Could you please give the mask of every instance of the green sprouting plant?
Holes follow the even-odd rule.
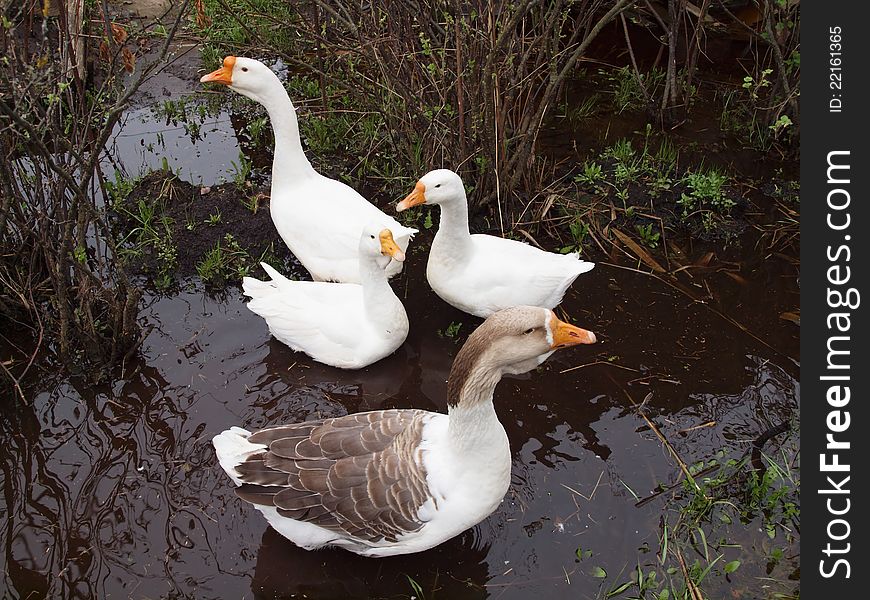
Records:
[[[709,220],[705,224],[706,229],[708,223],[712,224],[712,215],[726,216],[736,203],[725,194],[724,185],[728,182],[728,177],[714,169],[704,171],[688,173],[681,181],[687,186],[688,193],[682,193],[678,203],[683,207],[683,216],[686,217],[695,212],[702,211],[702,216]]]
[[[156,256],[158,263],[158,272],[154,279],[154,283],[157,288],[161,290],[169,289],[173,281],[173,274],[177,266],[177,248],[170,235],[159,238],[155,246]]]
[[[218,208],[215,213],[210,213],[206,220],[203,222],[207,225],[211,227],[216,226],[222,222],[222,213]]]
[[[576,175],[574,180],[579,183],[585,183],[596,186],[604,180],[603,168],[598,163],[586,161],[583,165],[583,172]]]
[[[418,582],[409,575],[405,574],[405,576],[413,592],[413,596],[418,600],[425,600],[425,594],[422,588]]]
[[[771,82],[767,77],[772,74],[773,70],[768,68],[762,71],[758,80],[757,80],[751,75],[744,76],[742,87],[748,91],[752,100],[753,101],[757,101],[759,97],[761,89],[771,86]]]
[[[653,161],[656,165],[656,170],[659,175],[664,176],[670,175],[676,167],[679,153],[672,141],[668,138],[663,138],[656,152],[652,155]]]
[[[246,127],[252,141],[256,144],[262,143],[262,140],[264,132],[268,131],[268,119],[264,115],[251,120]]]
[[[773,132],[775,136],[778,136],[782,131],[786,130],[793,125],[792,119],[786,115],[781,115],[777,121],[769,127]]]
[[[241,151],[238,156],[239,162],[231,161],[231,170],[233,182],[238,188],[244,188],[252,171],[253,164]]]
[[[628,184],[636,181],[641,173],[641,169],[639,163],[636,161],[618,162],[614,169],[614,173],[615,183],[619,186]]]
[[[200,262],[196,266],[197,273],[204,282],[216,283],[221,278],[225,277],[223,251],[220,245],[220,240],[217,245],[206,253]]]
[[[661,85],[665,77],[665,72],[660,69],[652,69],[645,73],[638,74],[629,65],[612,71],[599,71],[610,82],[610,86],[613,96],[613,105],[619,113],[629,110],[637,110],[643,108],[647,99],[647,95],[654,96],[657,88]]]
[[[654,198],[658,198],[662,192],[670,190],[673,183],[672,178],[659,174],[658,174],[648,183],[650,195]]]
[[[304,100],[309,100],[322,97],[319,79],[310,76],[298,74],[294,74],[287,81],[285,86],[292,97]],[[327,94],[331,91],[327,85]]]
[[[217,244],[205,254],[201,261],[196,266],[197,273],[206,285],[222,286],[231,278],[241,279],[249,273],[251,260],[248,254],[231,234],[226,234],[222,241],[218,240]]]
[[[157,263],[157,272],[154,279],[154,283],[158,289],[167,289],[173,281],[173,274],[177,266],[177,248],[172,237],[172,219],[161,213],[162,205],[161,201],[147,202],[140,198],[135,207],[131,208],[122,207],[120,211],[131,221],[133,225],[119,243],[119,254],[123,257],[139,256],[147,252],[152,253]]]
[[[654,249],[658,246],[661,236],[660,232],[653,230],[653,223],[648,223],[645,225],[637,224],[635,228],[643,243],[650,248]]]
[[[799,50],[795,49],[784,62],[786,66],[787,71],[790,73],[800,68],[801,58]]]
[[[635,151],[632,146],[631,140],[625,138],[621,138],[605,150],[603,156],[611,158],[618,163],[627,163],[632,161],[635,156]]]
[[[722,97],[722,110],[719,120],[721,130],[736,134],[745,143],[756,150],[767,152],[777,139],[788,139],[792,136],[782,135],[791,131],[793,123],[788,115],[779,115],[776,121],[771,123],[768,109],[759,100],[760,90],[772,84],[765,77],[769,70],[764,70],[761,82],[757,82],[750,76],[744,77],[743,88],[749,92],[748,94],[739,90],[726,91]]]
[[[147,202],[143,199],[139,199],[135,207],[131,209],[124,207],[120,207],[120,212],[128,217],[132,221],[133,226],[124,237],[121,242],[122,246],[132,244],[140,248],[151,245],[160,237],[156,228],[160,222],[155,204]]]
[[[569,244],[559,249],[560,253],[565,254],[573,252],[582,253],[583,245],[589,233],[590,229],[589,225],[578,218],[574,218],[569,225],[569,230],[572,236],[572,242]]]
[[[642,84],[637,78],[631,67],[625,66],[610,72],[607,76],[610,81],[613,94],[613,103],[617,111],[621,113],[626,110],[641,107],[645,99]]]
[[[761,452],[760,457],[763,468],[760,472],[758,458],[746,453],[740,458],[732,458],[729,450],[721,449],[712,457],[689,465],[681,485],[673,489],[671,498],[666,501],[655,560],[644,563],[639,558],[626,577],[621,576],[625,568],[612,580],[602,568],[595,569],[588,575],[604,579],[598,599],[619,598],[639,600],[691,600],[697,598],[719,597],[704,592],[702,588],[710,585],[731,586],[726,577],[743,568],[744,556],[726,558],[727,551],[743,547],[727,538],[732,523],[738,519],[745,524],[760,517],[767,534],[774,542],[773,550],[758,559],[767,560],[768,571],[786,556],[781,544],[794,543],[793,528],[799,518],[798,506],[800,483],[796,466],[799,452],[795,444],[786,442],[779,447],[780,456],[775,459]],[[796,600],[798,596],[771,589],[764,597]],[[585,555],[578,550],[578,558],[582,560]]]
[[[120,209],[122,202],[129,196],[139,179],[137,178],[127,178],[122,175],[120,171],[116,169],[114,172],[114,179],[110,180],[106,179],[105,184],[105,188],[109,198],[112,209],[116,211]]]
[[[770,550],[768,557],[768,566],[769,568],[777,564],[784,558],[785,554],[785,550],[780,547],[775,547]]]
[[[443,331],[439,330],[437,333],[440,337],[444,337],[456,340],[457,337],[462,326],[462,322],[452,321]]]
[[[623,203],[623,206],[625,206],[629,199],[630,195],[630,191],[628,187],[618,188],[615,194],[618,199]]]
[[[565,118],[572,124],[577,124],[581,121],[596,114],[599,110],[599,105],[601,98],[598,93],[593,93],[585,98],[577,104],[573,105],[565,104],[563,110]]]
[[[605,594],[604,598],[612,598],[621,596],[631,590],[631,594],[630,598],[634,598],[638,600],[650,598],[657,600],[665,600],[670,598],[670,590],[666,587],[659,592],[659,588],[663,582],[657,579],[657,574],[655,569],[651,569],[645,574],[640,564],[638,563],[636,569],[629,572],[629,579],[618,584],[614,584]]]
[[[263,197],[262,194],[249,194],[242,196],[240,201],[242,205],[248,210],[255,215],[259,208],[259,204]]]

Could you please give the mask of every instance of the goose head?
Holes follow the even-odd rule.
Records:
[[[267,66],[258,60],[230,55],[225,57],[220,68],[204,76],[199,80],[203,83],[216,83],[228,86],[232,90],[258,102],[262,103],[267,96],[277,88],[284,92],[283,86],[275,73]]]
[[[503,374],[518,374],[530,371],[542,363],[556,350],[579,344],[594,344],[597,338],[592,332],[561,321],[550,309],[528,306],[518,306],[498,311],[491,315],[468,338],[454,361],[448,381],[448,403],[454,407],[460,402],[462,389],[468,384],[474,385],[483,380],[489,380],[493,386]]]
[[[392,233],[389,228],[384,228],[378,224],[370,224],[363,228],[358,249],[361,256],[366,256],[374,258],[377,263],[381,268],[385,268],[392,258],[400,262],[405,260],[405,254],[394,240]]]
[[[402,201],[396,207],[398,212],[422,204],[437,205],[460,199],[465,202],[465,190],[461,179],[458,174],[448,169],[438,169],[429,172],[417,182],[413,191]]]

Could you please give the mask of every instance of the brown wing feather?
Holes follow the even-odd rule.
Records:
[[[427,412],[417,410],[387,410],[353,414],[343,417],[268,428],[252,434],[248,439],[250,443],[267,445],[268,449],[250,457],[236,468],[244,484],[235,491],[239,497],[254,504],[275,506],[282,516],[311,523],[364,542],[394,541],[402,534],[419,530],[423,525],[416,512],[429,496],[425,472],[418,447]]]

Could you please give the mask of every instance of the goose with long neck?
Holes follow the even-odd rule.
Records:
[[[376,557],[417,552],[436,546],[483,520],[499,506],[510,484],[511,455],[507,435],[497,416],[492,396],[503,373],[523,373],[536,367],[559,348],[597,341],[593,333],[560,321],[550,309],[524,306],[497,311],[472,333],[454,360],[448,382],[448,415],[414,409],[396,409],[358,413],[341,417],[271,427],[252,433],[236,426],[213,437],[219,463],[236,485],[236,495],[255,506],[278,532],[306,550],[332,545],[366,556]]]
[[[439,297],[459,309],[482,318],[504,308],[520,305],[538,306],[551,309],[559,304],[568,288],[579,275],[592,269],[595,264],[579,259],[578,253],[558,254],[544,251],[521,242],[485,234],[471,234],[469,230],[468,205],[463,181],[455,172],[445,169],[438,169],[428,173],[417,182],[414,189],[396,208],[400,212],[414,206],[425,204],[441,206],[441,220],[430,250],[427,266],[427,278],[430,285]]]
[[[243,278],[243,291],[253,299],[247,305],[250,310],[264,318],[273,336],[296,351],[304,352],[319,362],[346,369],[362,368],[392,354],[406,339],[409,329],[409,322],[403,305],[390,287],[385,270],[391,260],[404,261],[404,253],[397,245],[389,229],[382,229],[379,224],[370,224],[363,229],[358,241],[358,259],[361,284],[347,283],[291,281],[266,264],[261,263],[271,278],[267,283],[250,277]]]
[[[361,282],[357,257],[357,243],[360,232],[366,224],[373,222],[392,231],[397,245],[405,252],[411,237],[417,230],[405,227],[379,209],[346,184],[319,174],[313,167],[305,155],[300,137],[296,110],[283,85],[274,72],[261,62],[250,58],[227,56],[219,69],[202,77],[200,82],[221,84],[265,106],[272,124],[275,141],[272,174],[270,213],[279,235],[316,281]],[[388,277],[398,273],[402,266],[400,261],[391,261],[386,270]]]

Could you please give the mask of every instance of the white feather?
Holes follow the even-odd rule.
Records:
[[[398,246],[406,252],[410,238],[417,230],[402,226],[344,183],[324,176],[315,171],[305,155],[300,138],[296,111],[281,81],[265,64],[250,58],[234,57],[228,84],[230,89],[262,104],[268,112],[275,138],[271,192],[269,204],[271,216],[279,235],[316,281],[361,282],[357,257],[357,243],[362,227],[373,222],[391,230]],[[387,277],[401,271],[402,262],[392,261],[387,268]]]
[[[252,433],[242,428],[234,426],[213,437],[212,441],[218,458],[219,464],[236,485],[243,485],[239,475],[234,468],[245,461],[250,455],[263,450],[266,446],[259,444],[252,444],[246,440]]]
[[[250,277],[243,278],[243,291],[252,298],[247,307],[265,320],[273,336],[294,350],[304,352],[317,361],[333,366],[350,369],[362,368],[393,353],[406,339],[409,329],[407,314],[401,302],[390,287],[384,271],[380,234],[384,231],[376,224],[369,224],[357,236],[359,272],[362,284],[300,281],[290,280],[265,263],[260,263],[272,280],[264,282]]]

